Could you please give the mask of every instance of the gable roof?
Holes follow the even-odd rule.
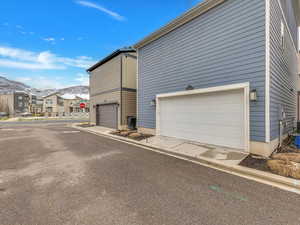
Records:
[[[204,0],[204,1],[200,3],[196,6],[177,18],[172,21],[158,30],[154,32],[140,41],[136,44],[134,46],[135,50],[142,47],[163,36],[168,33],[185,24],[197,17],[205,13],[211,9],[222,3],[226,1],[227,0]]]
[[[47,95],[42,97],[42,98],[46,98],[50,97],[54,95],[57,95],[59,98],[59,92],[54,92],[52,93],[51,93]]]
[[[89,100],[89,94],[65,94],[60,97],[67,100],[74,100],[78,98],[85,100]]]
[[[87,68],[87,72],[91,72],[108,61],[122,53],[135,52],[137,51],[131,47],[125,47],[127,48],[122,48],[115,51],[92,66],[88,69]]]

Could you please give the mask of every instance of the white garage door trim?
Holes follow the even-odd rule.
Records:
[[[244,91],[244,119],[245,139],[244,141],[245,145],[244,149],[246,152],[250,152],[250,140],[249,119],[249,84],[247,81],[246,83],[242,83],[230,85],[220,86],[208,88],[191,90],[187,91],[182,91],[157,95],[156,98],[156,134],[160,136],[160,99],[179,96],[186,96],[191,95],[217,92],[234,90],[243,89]]]

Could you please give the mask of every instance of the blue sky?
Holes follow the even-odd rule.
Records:
[[[118,48],[131,45],[176,17],[202,0],[157,0],[147,1],[129,0],[125,1],[109,0],[28,0],[24,1],[16,0],[0,1],[0,74],[12,79],[21,81],[38,88],[59,88],[74,85],[87,84],[88,77],[85,71],[87,67]]]

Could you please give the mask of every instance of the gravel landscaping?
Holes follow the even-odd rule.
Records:
[[[290,136],[284,140],[281,147],[278,147],[274,153],[268,158],[264,158],[259,156],[251,155],[247,156],[239,165],[254,169],[279,175],[296,179],[300,179],[300,151],[294,144],[294,137]]]
[[[141,140],[147,139],[151,137],[153,137],[153,135],[151,135],[139,133],[135,130],[129,130],[131,131],[125,130],[127,131],[123,131],[117,130],[119,131],[111,132],[111,134],[119,136],[128,138],[134,140],[139,141],[143,141]]]

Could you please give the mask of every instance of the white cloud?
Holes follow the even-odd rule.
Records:
[[[37,70],[42,70],[59,69],[63,69],[66,67],[60,66],[47,64],[35,63],[23,62],[15,61],[4,59],[0,59],[0,67],[12,68],[19,69]]]
[[[96,62],[92,58],[85,56],[81,56],[73,58],[65,57],[61,57],[54,54],[49,51],[38,52],[34,52],[21,49],[13,48],[2,46],[0,46],[0,66],[3,67],[23,69],[39,70],[48,69],[46,70],[55,69],[65,69],[68,67],[87,68]]]
[[[72,85],[72,84],[63,83],[57,79],[51,79],[44,76],[38,76],[36,77],[18,77],[14,79],[21,82],[22,82],[32,87],[42,89],[50,89],[54,88],[58,89],[68,87]]]
[[[92,58],[85,56],[78,56],[80,57],[73,58],[69,58],[63,57],[57,58],[57,62],[59,62],[65,65],[73,67],[86,68],[90,67],[92,65],[96,62],[92,60]]]
[[[31,61],[35,60],[35,53],[28,51],[20,49],[7,47],[1,46],[0,47],[0,56],[12,58],[22,60],[27,60]]]
[[[55,44],[55,41],[56,39],[52,37],[47,37],[49,38],[43,38],[41,39],[52,44]]]
[[[88,1],[78,0],[80,1],[76,1],[76,3],[82,6],[83,6],[96,9],[107,14],[117,20],[121,21],[125,20],[125,17],[122,16],[117,13],[110,10],[102,6],[92,2]]]
[[[79,73],[75,79],[75,81],[79,82],[80,85],[84,85],[88,86],[89,84],[89,78],[88,74]]]

